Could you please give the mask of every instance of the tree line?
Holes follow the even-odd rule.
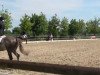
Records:
[[[56,13],[55,15],[51,17],[52,18],[48,20],[46,17],[46,15],[41,12],[38,16],[36,13],[35,13],[30,16],[26,14],[20,18],[20,25],[19,23],[18,27],[13,28],[11,33],[9,30],[10,27],[11,29],[12,25],[12,21],[11,14],[6,10],[2,12],[0,12],[1,16],[2,14],[5,18],[5,24],[6,26],[5,31],[6,33],[10,33],[13,34],[18,35],[22,32],[26,32],[27,35],[32,36],[49,36],[47,35],[51,34],[55,37],[65,37],[69,36],[71,38],[75,36],[79,36],[94,35],[99,35],[100,33],[100,18],[96,18],[96,17],[93,19],[86,21],[85,21],[82,19],[76,20],[78,19],[71,19],[70,21],[65,17],[64,16],[61,20],[57,15]]]

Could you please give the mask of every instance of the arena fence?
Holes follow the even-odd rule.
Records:
[[[92,39],[99,38],[100,38],[100,36],[95,36],[96,37],[94,38],[95,37],[91,35],[87,36],[75,36],[71,38],[68,36],[64,37],[66,36],[54,37],[53,36],[53,40],[71,40],[75,38],[76,39]],[[28,37],[28,40],[31,41],[36,41],[47,40],[47,41],[51,39],[46,36],[36,36],[34,37]]]
[[[100,75],[100,68],[86,67],[76,66],[62,65],[57,64],[43,63],[34,62],[22,61],[18,61],[14,60],[12,61],[8,60],[0,59],[0,68],[4,67],[2,68],[8,68],[19,69],[33,71],[43,72],[56,74],[67,75]]]

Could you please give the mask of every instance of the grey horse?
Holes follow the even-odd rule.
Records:
[[[12,53],[16,56],[18,61],[19,61],[19,59],[20,55],[16,52],[18,45],[19,47],[19,49],[22,54],[27,55],[28,55],[28,52],[24,51],[24,49],[22,45],[22,40],[19,38],[11,36],[7,36],[5,37],[1,40],[0,47],[0,51],[7,50],[8,55],[10,60],[12,60],[13,59],[12,54]]]

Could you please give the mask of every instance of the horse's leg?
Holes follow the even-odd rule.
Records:
[[[12,50],[9,46],[5,45],[5,47],[6,47],[9,58],[11,61],[13,59],[12,55],[12,51],[10,50]]]
[[[16,56],[18,61],[19,61],[19,59],[20,55],[16,52],[18,45],[17,41],[16,44],[13,48],[13,51],[12,51],[15,56]]]
[[[19,61],[19,59],[20,55],[15,51],[17,50],[13,51],[14,55],[16,56],[18,61]]]
[[[11,61],[13,59],[12,54],[12,52],[7,50],[9,58]]]

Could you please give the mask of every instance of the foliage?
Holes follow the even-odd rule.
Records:
[[[64,17],[61,22],[60,29],[60,36],[67,36],[68,34],[68,25],[69,27],[68,19]]]
[[[53,15],[49,21],[48,21],[45,15],[45,13],[44,15],[41,11],[41,14],[37,15],[38,14],[33,14],[30,16],[26,15],[26,14],[23,16],[22,17],[20,20],[21,23],[20,23],[19,27],[16,27],[12,29],[12,33],[15,34],[20,34],[21,32],[25,32],[29,35],[32,35],[33,33],[33,36],[44,36],[48,34],[52,34],[54,37],[63,36],[70,36],[72,37],[76,35],[82,36],[80,35],[87,35],[85,34],[89,35],[94,34],[92,35],[100,34],[100,18],[95,18],[92,20],[90,20],[86,22],[85,23],[83,19],[78,19],[80,20],[73,19],[69,22],[67,18],[65,16],[61,21],[57,15],[56,13],[54,16]],[[12,22],[11,13],[7,12],[9,11],[7,10],[2,9],[4,10],[0,11],[0,15],[3,16],[4,16],[5,20],[5,34],[11,34],[11,31],[9,30],[12,26]]]
[[[31,35],[31,29],[32,25],[30,21],[30,17],[29,16],[25,14],[20,20],[21,24],[20,23],[21,32],[24,32],[28,34],[29,35]]]
[[[53,36],[59,36],[60,28],[60,20],[57,16],[56,13],[51,19],[49,22],[48,31],[48,33],[53,34]]]
[[[20,34],[21,32],[21,28],[19,27],[15,27],[14,29],[13,27],[12,33],[15,34]]]
[[[34,36],[45,35],[47,33],[48,27],[48,22],[44,14],[43,15],[42,11],[40,15],[32,14],[31,20],[32,26],[33,37]]]
[[[99,27],[99,25],[100,19],[95,18],[94,20],[91,20],[86,23],[87,27],[86,26],[87,29],[87,33],[89,34],[93,34],[94,36],[97,32],[98,34],[99,29],[98,31]]]
[[[12,35],[12,32],[9,30],[5,30],[5,34],[8,35]]]
[[[12,27],[12,23],[11,20],[12,22],[11,13],[8,12],[8,10],[2,10],[4,11],[0,11],[0,15],[4,17],[5,21],[5,29],[6,31],[10,28]]]
[[[72,38],[76,33],[77,35],[78,30],[77,29],[78,21],[77,23],[76,19],[72,19],[70,22],[68,32],[68,33]]]
[[[86,28],[84,20],[79,19],[77,27],[77,34],[80,35],[85,34],[86,30]]]

